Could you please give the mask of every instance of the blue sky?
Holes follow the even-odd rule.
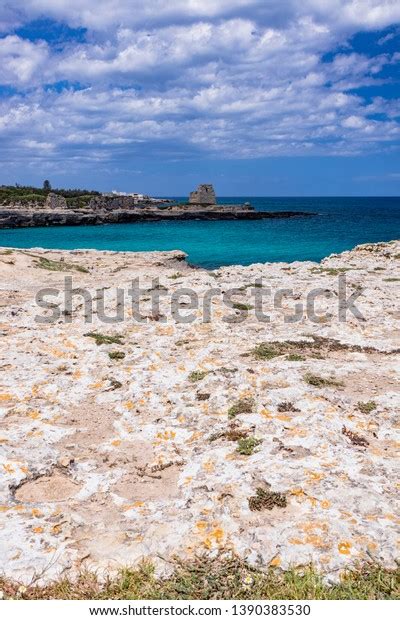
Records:
[[[213,182],[219,195],[400,195],[400,2],[394,0],[160,0],[0,0],[0,183],[40,183],[48,177],[53,185],[141,191],[157,195],[184,195],[200,182]]]

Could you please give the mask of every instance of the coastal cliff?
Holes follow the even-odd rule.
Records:
[[[213,185],[200,185],[196,191],[190,193],[189,202],[182,204],[170,199],[160,199],[143,197],[139,200],[136,194],[126,195],[115,193],[109,195],[85,190],[61,190],[57,193],[40,190],[41,194],[33,193],[34,188],[0,188],[0,228],[11,228],[57,226],[75,226],[143,222],[154,221],[203,220],[257,220],[273,218],[307,217],[316,213],[296,211],[276,211],[268,212],[256,211],[249,203],[239,204],[217,204]]]
[[[242,206],[219,205],[214,207],[186,206],[182,205],[178,207],[141,207],[125,209],[121,208],[111,209],[66,209],[4,208],[0,208],[0,228],[12,228],[50,226],[69,226],[92,225],[157,221],[198,220],[257,220],[275,218],[305,217],[315,215],[309,212],[291,211],[261,212]]]

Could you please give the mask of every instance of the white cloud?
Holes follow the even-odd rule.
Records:
[[[158,22],[176,19],[185,21],[192,18],[213,18],[222,15],[230,14],[236,10],[253,8],[260,4],[260,0],[126,0],[13,0],[12,7],[16,13],[23,13],[29,18],[35,18],[45,16],[65,21],[72,26],[80,26],[95,29],[105,29],[122,24],[133,26],[150,22]]]
[[[396,37],[396,33],[392,32],[378,39],[377,44],[382,46],[383,45]]]
[[[42,69],[45,65],[48,59],[48,48],[46,43],[41,41],[37,43],[33,43],[22,39],[14,34],[0,39],[0,83],[13,85],[35,83],[39,82],[43,79],[39,74]]]
[[[331,24],[333,28],[349,29],[379,29],[400,21],[400,6],[398,0],[304,0],[300,2],[293,0],[145,0],[14,0],[10,3],[6,0],[4,10],[10,20],[13,13],[17,22],[24,14],[29,20],[45,16],[65,21],[73,26],[81,26],[94,29],[107,29],[123,24],[129,27],[165,21],[183,22],[200,18],[210,19],[238,14],[267,22],[273,26],[289,22],[305,16],[310,17],[315,21]]]
[[[82,158],[105,162],[124,157],[127,153],[150,154],[164,148],[166,153],[237,157],[297,154],[347,154],[368,152],[399,139],[398,102],[377,97],[368,103],[348,90],[377,82],[381,69],[399,60],[397,55],[379,54],[372,57],[343,48],[346,39],[357,31],[385,28],[400,19],[399,1],[369,0],[278,0],[146,0],[15,0],[8,7],[6,23],[45,16],[63,20],[71,26],[83,26],[92,29],[86,43],[69,43],[59,50],[42,41],[33,42],[11,34],[0,39],[0,83],[27,89],[24,95],[0,100],[0,133],[4,151],[35,153],[35,157],[56,157],[58,153],[72,161]],[[64,80],[82,83],[84,90],[47,91],[39,86]],[[329,62],[323,60],[324,55],[342,45]]]
[[[151,31],[134,31],[124,28],[116,31],[116,41],[114,45],[108,41],[102,45],[80,45],[72,53],[68,53],[59,60],[57,70],[59,74],[68,78],[95,79],[113,75],[114,80],[119,75],[143,75],[153,73],[158,77],[163,69],[176,74],[185,66],[194,63],[198,63],[217,56],[221,59],[228,59],[230,63],[233,58],[247,52],[252,43],[254,25],[247,20],[235,19],[215,25],[208,22],[200,22],[187,26],[174,26]]]

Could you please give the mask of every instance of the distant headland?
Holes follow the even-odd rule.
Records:
[[[0,186],[0,228],[9,228],[72,225],[96,225],[112,223],[122,223],[154,221],[201,220],[258,220],[272,218],[310,217],[316,213],[297,211],[256,211],[250,203],[236,204],[218,204],[213,186],[209,184],[202,184],[190,194],[188,202],[182,203],[166,198],[156,198],[142,194],[118,192],[102,193],[96,191],[73,189],[52,189],[49,181],[44,181],[42,189],[26,186]]]

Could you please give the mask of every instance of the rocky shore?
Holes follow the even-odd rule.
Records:
[[[275,218],[306,217],[317,214],[308,212],[292,211],[260,212],[243,205],[220,205],[203,207],[199,205],[165,206],[160,207],[152,205],[129,208],[116,208],[112,210],[101,208],[94,209],[90,208],[73,209],[69,208],[62,209],[28,208],[0,208],[0,228],[38,227],[43,226],[68,226],[91,225],[159,221],[210,220],[257,220]]]
[[[189,203],[177,204],[174,200],[146,197],[139,199],[137,195],[103,194],[76,196],[68,199],[61,193],[50,192],[45,196],[39,196],[36,201],[28,202],[29,196],[23,195],[24,202],[18,202],[18,198],[11,194],[13,202],[4,204],[4,200],[12,200],[3,197],[3,203],[0,207],[0,228],[38,227],[49,226],[70,226],[162,221],[207,220],[257,220],[275,218],[308,217],[316,214],[311,212],[289,211],[259,212],[255,210],[250,203],[238,204],[218,204],[213,186],[208,184],[200,184],[196,191],[190,192]]]
[[[0,551],[2,572],[12,579],[47,581],[63,573],[73,575],[86,568],[107,571],[151,558],[161,572],[169,572],[172,557],[190,558],[232,551],[260,568],[313,565],[332,580],[358,562],[372,562],[391,568],[399,557],[398,469],[400,312],[397,303],[400,280],[400,241],[364,245],[316,263],[302,262],[223,267],[212,272],[188,267],[182,251],[145,253],[0,249],[1,298],[0,303]],[[131,297],[118,295],[116,289],[127,292],[138,277],[142,291],[139,322]],[[262,321],[255,311],[257,292],[263,291],[269,321]],[[76,290],[71,307],[65,306],[65,277]],[[179,295],[179,289],[191,290],[200,303]],[[360,315],[347,310],[351,294]],[[156,293],[160,296],[157,312],[151,304]],[[229,304],[223,295],[235,288]],[[181,319],[193,314],[190,322]]]

